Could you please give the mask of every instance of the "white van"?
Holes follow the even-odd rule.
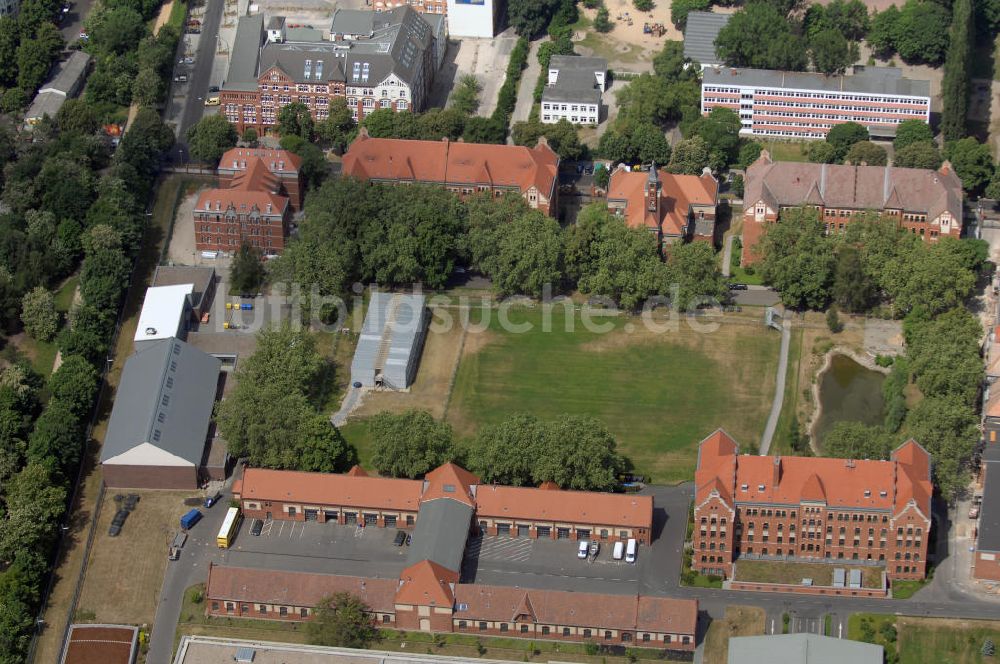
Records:
[[[635,563],[636,559],[637,547],[637,541],[634,539],[629,539],[627,542],[625,561],[628,563]]]
[[[577,557],[581,559],[585,559],[588,557],[589,547],[587,540],[581,540],[578,545],[578,552]]]
[[[614,544],[613,553],[613,560],[622,560],[624,549],[624,542],[620,541],[616,541]]]

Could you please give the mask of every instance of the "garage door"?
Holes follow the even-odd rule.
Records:
[[[318,521],[318,509],[304,509],[304,516],[306,521]]]
[[[338,516],[338,512],[335,510],[325,510],[324,515],[327,522],[337,522]]]
[[[530,526],[521,524],[517,524],[517,537],[528,537],[529,535]]]
[[[582,540],[586,540],[590,539],[591,532],[590,529],[579,529],[578,527],[577,531],[577,539]]]
[[[396,526],[397,516],[384,516],[385,527],[392,528]]]
[[[568,539],[570,536],[570,529],[566,528],[559,527],[557,530],[557,539]]]
[[[497,529],[498,535],[505,536],[510,534],[510,524],[498,524]]]
[[[547,526],[538,526],[536,529],[538,539],[539,538],[551,538],[551,527]]]

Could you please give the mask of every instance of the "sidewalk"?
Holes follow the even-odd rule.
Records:
[[[526,67],[523,71],[519,85],[516,105],[512,115],[512,122],[527,121],[534,102],[533,97],[533,91],[542,70],[537,56],[541,44],[549,40],[548,35],[539,40],[531,43]]]

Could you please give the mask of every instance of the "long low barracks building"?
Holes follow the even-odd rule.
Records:
[[[632,538],[647,545],[652,537],[653,501],[651,496],[561,490],[551,483],[538,488],[483,485],[476,476],[453,464],[445,464],[420,480],[369,477],[358,466],[346,474],[330,474],[248,468],[233,487],[234,497],[240,501],[243,515],[252,518],[328,522],[384,527],[415,527],[421,503],[450,488],[450,498],[468,494],[477,524],[486,534],[538,538],[614,541]],[[451,476],[452,482],[441,482],[441,476]]]

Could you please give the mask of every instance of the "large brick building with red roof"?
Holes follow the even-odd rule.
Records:
[[[740,455],[737,443],[725,432],[719,429],[700,442],[697,468],[692,567],[702,572],[732,577],[735,562],[740,558],[807,562],[822,561],[884,565],[889,579],[921,579],[925,575],[931,523],[931,499],[930,456],[924,448],[911,439],[894,450],[889,461],[824,458]]]
[[[653,498],[648,496],[560,490],[556,487],[528,488],[483,485],[478,477],[453,463],[445,463],[419,480],[373,478],[357,467],[342,475],[248,468],[232,488],[245,516],[266,519],[332,521],[364,527],[413,527],[412,544],[397,580],[214,566],[209,567],[205,606],[208,615],[296,621],[308,620],[321,599],[342,591],[361,597],[377,623],[394,629],[598,642],[616,646],[638,644],[646,647],[694,651],[698,610],[696,601],[629,594],[611,595],[460,583],[460,573],[469,534],[475,531],[518,537],[615,541],[630,538],[649,544],[653,526]]]
[[[362,180],[395,184],[430,184],[442,186],[462,197],[478,192],[489,192],[494,198],[510,192],[518,192],[532,208],[554,217],[557,213],[559,157],[542,137],[534,148],[510,145],[474,144],[444,139],[437,141],[371,138],[363,126],[358,137],[350,146],[343,159],[343,174]]]
[[[293,153],[283,150],[256,148],[235,148],[226,152],[220,161],[217,171],[220,187],[203,191],[198,198],[193,211],[196,248],[200,251],[235,252],[244,239],[265,254],[279,254],[283,249],[291,215],[302,208],[302,189],[299,174],[302,159]]]
[[[715,222],[718,199],[718,182],[707,167],[700,176],[671,174],[653,164],[648,172],[629,171],[622,164],[611,174],[607,194],[608,209],[624,219],[628,227],[645,229],[652,233],[662,247],[679,241],[698,240],[715,243]]]

